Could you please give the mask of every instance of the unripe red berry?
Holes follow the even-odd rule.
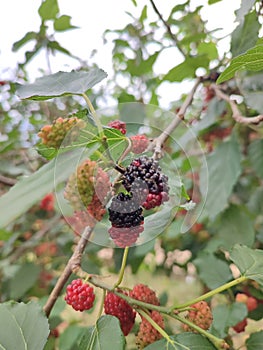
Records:
[[[138,284],[133,287],[132,291],[128,292],[130,297],[143,302],[155,305],[160,305],[160,303],[158,297],[157,297],[155,292],[146,285],[142,284]]]
[[[142,317],[142,321],[140,324],[139,330],[136,338],[136,342],[138,349],[142,349],[148,345],[153,343],[158,340],[162,338],[162,335],[153,327],[151,323],[147,321],[144,317]],[[155,323],[157,323],[163,330],[164,328],[164,320],[161,314],[157,311],[153,310],[149,315]]]
[[[121,328],[124,335],[127,336],[130,332],[133,327],[135,320],[136,313],[128,303],[123,299],[112,292],[108,292],[105,298],[104,302],[104,306],[105,314],[111,315],[116,317],[119,319]]]
[[[131,135],[130,139],[132,143],[132,149],[131,149],[133,153],[138,154],[139,154],[145,151],[147,148],[149,144],[149,139],[144,135],[138,135],[140,134],[132,136]]]
[[[95,298],[93,287],[86,283],[83,283],[82,279],[77,279],[75,280],[74,280],[67,286],[66,291],[65,301],[70,305],[77,311],[81,311],[92,309]]]
[[[190,306],[191,309],[189,310],[187,315],[186,318],[187,319],[192,322],[196,325],[205,330],[209,329],[212,323],[213,319],[212,313],[210,308],[207,302],[203,301],[200,301]],[[186,331],[197,332],[189,326],[185,324],[184,323],[183,328]]]
[[[108,123],[109,128],[110,127],[118,130],[123,134],[126,134],[126,123],[122,121],[118,120],[115,120]]]

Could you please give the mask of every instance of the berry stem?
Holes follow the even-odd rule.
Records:
[[[246,276],[242,276],[225,284],[200,296],[183,304],[175,305],[171,308],[171,311],[175,309],[182,309],[187,307],[191,305],[209,298],[230,288],[247,280],[248,279]]]
[[[104,135],[103,128],[99,118],[98,117],[94,108],[88,96],[84,93],[82,93],[82,95],[86,102],[88,106],[92,116],[98,129],[99,133],[99,134]]]
[[[97,319],[99,319],[101,317],[103,310],[104,306],[104,302],[106,294],[106,290],[104,288],[103,291],[102,298],[100,306],[98,313]]]
[[[149,315],[147,312],[141,309],[137,308],[136,311],[150,323],[162,336],[165,340],[166,338],[167,342],[169,342],[174,349],[176,349],[175,343],[169,336],[165,331],[165,330],[160,327]]]
[[[215,346],[219,350],[228,348],[228,346],[224,340],[215,336],[198,326],[192,322],[184,318],[177,315],[169,315],[173,318],[187,325],[210,340]]]
[[[118,280],[117,281],[114,286],[114,288],[117,288],[121,283],[123,279],[126,265],[129,249],[129,247],[125,247],[123,254],[122,262],[120,271]]]

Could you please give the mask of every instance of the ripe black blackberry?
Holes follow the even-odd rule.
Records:
[[[146,156],[142,156],[142,157],[134,159],[131,164],[127,167],[123,177],[122,183],[126,190],[132,192],[134,197],[145,209],[151,209],[162,204],[164,202],[169,200],[168,192],[169,192],[168,180],[167,176],[161,173],[161,169],[157,161],[152,158]]]
[[[117,246],[123,248],[127,246],[130,246],[136,242],[140,234],[144,230],[143,228],[144,218],[142,214],[143,208],[139,205],[138,200],[134,197],[132,193],[130,194],[119,193],[118,195],[114,197],[111,204],[109,208],[109,219],[111,222],[112,226],[108,231],[112,239]]]
[[[113,227],[126,228],[138,226],[142,224],[144,220],[143,216],[141,215],[143,210],[140,206],[137,200],[134,199],[132,194],[119,193],[118,195],[114,197],[111,204],[109,208],[109,219],[111,222]]]

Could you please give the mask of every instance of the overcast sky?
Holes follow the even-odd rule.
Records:
[[[131,18],[126,14],[126,10],[137,16],[145,4],[149,4],[148,14],[152,20],[157,20],[157,16],[152,10],[149,0],[137,0],[139,5],[136,9],[131,0],[97,0],[93,1],[83,0],[58,0],[61,14],[71,15],[72,19],[71,23],[79,27],[79,29],[60,33],[56,38],[59,42],[71,52],[85,60],[89,59],[91,53],[93,49],[99,50],[94,60],[97,64],[106,71],[110,72],[112,63],[111,52],[111,46],[103,46],[102,34],[107,29],[116,29],[121,28],[129,22]],[[23,62],[25,49],[31,49],[34,44],[29,44],[18,53],[13,53],[11,49],[14,42],[22,38],[26,32],[39,30],[40,20],[37,12],[42,0],[9,0],[2,3],[0,14],[0,31],[1,35],[0,52],[0,79],[3,80],[12,75],[12,71],[17,62]],[[236,24],[234,22],[234,10],[239,7],[241,0],[222,0],[221,2],[204,8],[202,14],[203,18],[208,20],[209,29],[222,28],[218,35],[222,36],[230,33]],[[70,59],[66,56],[61,54],[51,61],[53,71],[73,69],[78,66],[78,62]],[[162,55],[154,67],[158,73],[165,73],[175,65],[175,60],[169,60],[170,54]],[[172,7],[185,1],[165,0],[156,0],[155,3],[166,19]],[[44,57],[40,56],[30,64],[30,72],[33,77],[42,75],[39,69],[47,69]],[[208,0],[192,0],[193,5],[207,4]],[[227,49],[227,40],[222,45],[221,50]]]

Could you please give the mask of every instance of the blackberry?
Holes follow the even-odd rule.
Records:
[[[138,226],[142,224],[144,220],[143,216],[141,215],[143,209],[139,206],[138,201],[134,199],[132,194],[119,193],[118,195],[113,198],[111,205],[109,209],[109,219],[111,222],[113,227],[128,228]]]
[[[207,302],[205,301],[200,301],[190,306],[191,308],[186,316],[186,318],[201,328],[205,330],[209,329],[211,325],[213,320],[213,316],[210,308]],[[184,323],[183,328],[186,331],[197,332],[194,330],[189,326],[185,324]]]
[[[136,340],[136,344],[138,349],[144,349],[146,346],[155,342],[162,338],[162,336],[146,319],[142,317],[142,321],[140,324],[139,330],[137,334]],[[160,328],[164,329],[165,326],[163,316],[157,311],[154,310],[150,312],[150,315],[153,321],[154,321],[158,324]]]
[[[168,180],[167,176],[161,173],[161,169],[157,161],[152,158],[145,156],[143,156],[134,160],[133,160],[131,164],[127,167],[123,177],[122,183],[126,190],[133,193],[134,196],[140,203],[145,209],[151,209],[162,204],[164,202],[169,200],[168,192],[169,192]]]
[[[108,292],[105,298],[104,302],[104,306],[105,314],[111,315],[116,317],[119,319],[121,328],[124,335],[127,336],[130,332],[133,327],[135,321],[136,313],[128,303],[123,299],[118,296],[112,292]],[[123,294],[128,294],[124,292],[123,292]]]
[[[133,287],[133,288],[129,293],[129,295],[130,297],[140,301],[155,305],[160,305],[160,303],[158,298],[156,295],[155,291],[150,288],[146,285],[142,284],[138,284]]]
[[[110,236],[114,242],[119,248],[123,248],[128,247],[136,243],[137,240],[139,236],[143,231],[144,230],[143,225],[139,225],[141,226],[129,227],[111,227],[108,232]]]
[[[77,311],[82,311],[91,309],[93,307],[94,299],[95,301],[95,296],[93,287],[86,283],[84,283],[81,279],[77,279],[75,280],[74,280],[67,286],[66,291],[65,301],[70,305]]]

